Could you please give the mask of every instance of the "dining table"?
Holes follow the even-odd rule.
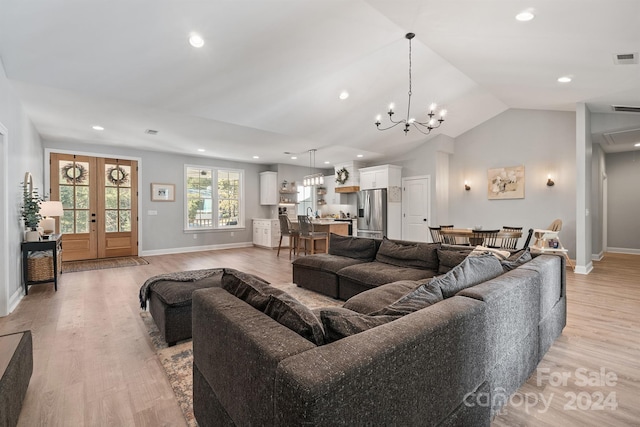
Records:
[[[484,240],[482,237],[474,237],[476,233],[486,231],[481,229],[474,230],[473,228],[444,228],[439,231],[443,236],[447,236],[460,237],[466,239],[469,243],[471,245],[475,246],[483,244]],[[497,235],[497,238],[502,239],[514,238],[518,238],[522,237],[522,231],[510,231],[500,230]]]

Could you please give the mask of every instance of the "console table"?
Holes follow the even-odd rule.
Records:
[[[57,282],[60,271],[58,271],[58,258],[60,255],[62,248],[61,234],[54,234],[49,236],[48,240],[29,242],[22,242],[23,274],[23,279],[25,290],[25,295],[28,295],[28,289],[29,285],[54,282],[54,288],[57,292]],[[53,280],[49,279],[36,281],[30,281],[28,275],[28,256],[30,253],[36,251],[52,251],[53,273]]]

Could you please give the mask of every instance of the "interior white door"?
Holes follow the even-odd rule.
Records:
[[[402,209],[403,213],[402,218],[402,238],[405,240],[427,242],[431,239],[429,230],[430,222],[430,176],[421,176],[419,177],[408,177],[402,179]]]

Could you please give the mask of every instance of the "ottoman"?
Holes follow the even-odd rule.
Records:
[[[178,341],[192,338],[192,292],[198,289],[221,286],[222,268],[218,273],[196,281],[187,281],[161,280],[154,283],[149,290],[149,310],[157,326],[168,345],[173,346]]]
[[[30,331],[22,332],[0,336],[0,427],[10,426],[12,427],[17,425],[23,402],[29,384],[33,369],[32,337]]]

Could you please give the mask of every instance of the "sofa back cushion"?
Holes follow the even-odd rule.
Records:
[[[472,249],[448,250],[450,249],[438,249],[437,254],[439,262],[438,273],[443,275],[464,261],[464,260],[472,251]]]
[[[231,269],[224,269],[221,287],[233,295],[290,329],[317,345],[324,345],[324,331],[319,319],[314,315],[312,311],[287,293],[271,286],[265,281],[257,276]]]
[[[444,299],[442,291],[438,283],[434,283],[435,279],[423,284],[419,287],[386,307],[378,311],[370,314],[377,316],[380,315],[403,316],[414,312],[432,305]]]
[[[402,267],[425,269],[437,271],[438,265],[437,249],[441,246],[439,243],[425,243],[391,240],[384,237],[376,256],[376,261]]]
[[[369,261],[373,261],[376,256],[376,243],[374,239],[353,237],[349,236],[341,236],[331,232],[329,240],[329,254],[334,255]]]
[[[494,255],[488,253],[483,255],[466,257],[463,262],[452,269],[444,275],[433,279],[430,284],[439,286],[445,299],[453,296],[460,291],[469,287],[474,286],[503,274],[504,271],[500,262]]]

